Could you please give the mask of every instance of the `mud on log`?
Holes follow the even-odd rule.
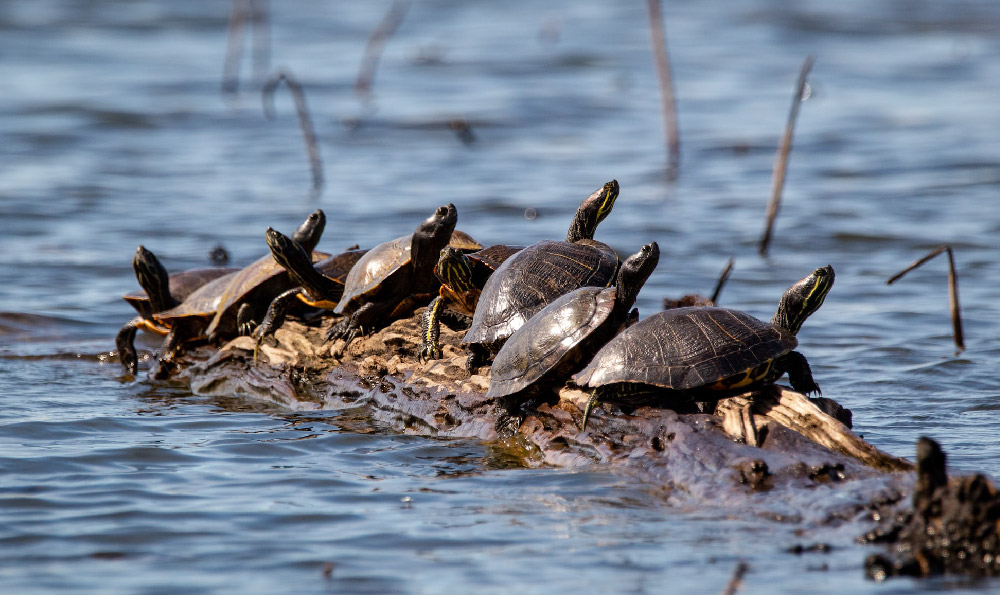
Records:
[[[342,341],[324,344],[325,328],[288,321],[261,349],[260,362],[252,364],[253,339],[240,337],[216,351],[205,348],[189,353],[181,373],[197,394],[248,395],[297,410],[363,408],[375,419],[403,433],[494,440],[531,467],[546,465],[573,467],[600,465],[640,477],[662,488],[670,501],[703,506],[738,507],[744,512],[819,523],[856,517],[872,501],[898,501],[912,482],[912,474],[884,473],[913,469],[908,461],[888,455],[857,437],[847,427],[804,396],[782,387],[719,402],[715,414],[680,414],[670,410],[642,407],[627,415],[610,404],[594,410],[585,433],[579,429],[588,394],[572,388],[561,389],[557,405],[541,405],[535,414],[527,417],[515,437],[500,441],[493,427],[498,411],[484,399],[489,377],[465,374],[465,352],[457,347],[462,334],[442,328],[443,359],[421,365],[418,361],[421,310],[411,318],[400,320],[372,336],[355,340],[345,347]],[[823,498],[816,490],[837,489],[838,498]],[[827,411],[840,407],[824,399]]]

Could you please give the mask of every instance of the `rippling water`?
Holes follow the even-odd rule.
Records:
[[[953,468],[999,476],[997,418],[1000,407],[1000,321],[995,302],[1000,221],[1000,8],[993,2],[704,2],[664,7],[678,99],[683,153],[680,179],[666,182],[658,94],[643,3],[414,2],[379,63],[372,106],[360,103],[352,88],[368,35],[390,3],[273,3],[270,63],[290,68],[305,87],[325,166],[326,190],[315,200],[291,99],[279,89],[276,120],[264,119],[247,49],[239,95],[227,101],[219,95],[229,3],[43,1],[0,4],[0,226],[0,385],[5,399],[0,416],[0,586],[6,592],[462,592],[721,591],[738,560],[751,564],[742,592],[996,590],[996,581],[865,582],[851,531],[798,535],[794,524],[673,506],[659,487],[603,471],[525,470],[489,443],[397,436],[355,411],[292,413],[255,401],[194,397],[181,385],[122,381],[108,350],[131,309],[118,297],[136,287],[129,260],[139,242],[158,253],[171,271],[207,265],[209,251],[221,242],[239,265],[263,255],[265,226],[288,230],[319,205],[332,220],[321,246],[330,250],[397,237],[445,201],[458,205],[461,227],[485,243],[561,237],[577,201],[611,177],[620,180],[623,194],[597,235],[625,254],[654,239],[665,254],[637,304],[651,313],[665,296],[709,291],[727,258],[736,256],[736,269],[721,301],[767,318],[786,285],[822,264],[835,266],[838,285],[799,336],[825,394],[854,410],[855,429],[884,450],[910,457],[917,436],[929,435],[944,443]],[[808,53],[816,56],[809,101],[803,104],[771,258],[756,256],[774,154],[799,66]],[[887,277],[942,242],[954,246],[968,347],[958,354],[950,336],[943,258],[887,288]],[[795,556],[784,551],[813,539],[833,543],[832,553]],[[447,125],[453,118],[467,118],[476,141],[466,146]]]

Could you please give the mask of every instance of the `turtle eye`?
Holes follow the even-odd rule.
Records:
[[[436,215],[439,216],[444,216],[446,215],[448,210],[446,206],[442,206],[437,208]]]

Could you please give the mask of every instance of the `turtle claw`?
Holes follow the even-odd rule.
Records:
[[[418,361],[423,364],[433,360],[441,359],[443,356],[443,352],[439,345],[429,342],[425,342],[422,346],[418,354]]]

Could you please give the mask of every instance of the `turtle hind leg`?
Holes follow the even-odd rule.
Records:
[[[257,326],[254,316],[254,308],[248,303],[243,303],[238,310],[236,322],[237,328],[237,332],[239,336],[252,336],[254,330]]]
[[[800,352],[792,351],[783,357],[781,363],[788,375],[790,384],[795,391],[805,394],[822,394],[820,388],[813,379],[810,367],[805,357]]]
[[[595,389],[591,394],[584,409],[581,427],[581,431],[586,431],[588,420],[594,408],[601,403],[598,397],[598,391]]]

